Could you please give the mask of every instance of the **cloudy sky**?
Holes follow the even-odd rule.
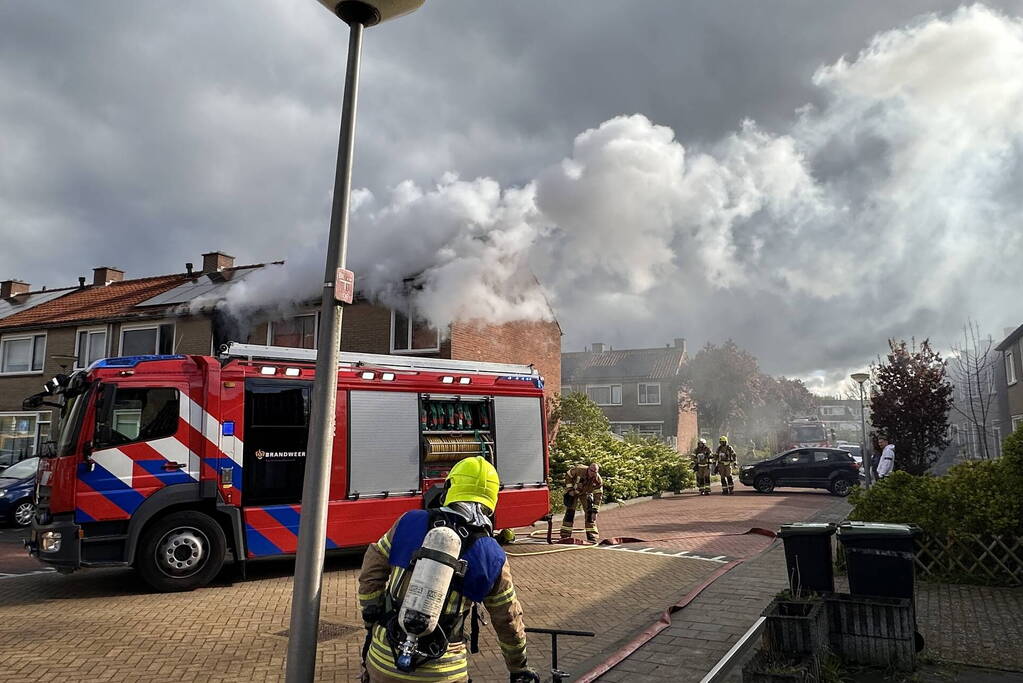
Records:
[[[813,378],[828,387],[884,350],[886,337],[930,337],[945,347],[968,317],[993,334],[1021,322],[1023,235],[1023,1],[961,7],[954,2],[684,1],[429,0],[419,13],[367,31],[359,118],[351,260],[364,286],[387,300],[406,274],[424,275],[416,305],[435,322],[466,315],[504,319],[543,314],[544,302],[521,284],[537,274],[564,330],[566,351],[600,340],[618,346],[656,346],[683,335],[694,345],[731,338],[757,355],[766,371]],[[347,30],[314,0],[255,0],[219,3],[92,0],[88,3],[0,2],[0,275],[51,287],[70,284],[97,265],[118,265],[134,276],[180,271],[203,251],[223,249],[243,263],[289,258],[295,283],[314,282],[320,271],[333,175]]]

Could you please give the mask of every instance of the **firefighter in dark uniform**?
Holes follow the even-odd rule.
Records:
[[[581,465],[570,468],[565,476],[565,485],[566,491],[564,497],[565,512],[560,532],[561,539],[571,538],[573,532],[575,511],[581,501],[585,510],[585,531],[587,540],[592,543],[598,543],[599,533],[596,522],[598,510],[603,498],[602,479],[599,473],[599,466],[594,463],[588,466]]]
[[[723,495],[731,495],[734,490],[733,474],[737,461],[737,454],[733,448],[729,445],[727,436],[722,435],[719,440],[719,445],[715,454],[716,465],[717,473],[720,477]]]
[[[693,459],[694,472],[696,472],[697,484],[700,495],[710,495],[710,480],[713,462],[713,455],[707,444],[706,439],[701,438],[694,452]]]

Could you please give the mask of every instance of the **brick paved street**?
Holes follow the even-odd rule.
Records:
[[[66,576],[50,573],[0,579],[0,640],[6,654],[1,681],[280,681],[287,640],[279,634],[287,628],[290,593],[290,561],[251,564],[249,580],[231,583],[229,571],[216,586],[186,594],[151,595],[130,570],[91,570]],[[661,612],[706,579],[723,562],[601,548],[584,549],[510,559],[529,625],[594,630],[598,638],[563,642],[561,666],[580,674],[656,620]],[[768,496],[746,495],[702,497],[687,495],[609,510],[601,514],[601,526],[610,533],[653,539],[658,549],[745,557],[755,554],[769,539],[756,535],[732,536],[707,535],[742,532],[752,526],[776,527],[779,522],[809,517],[837,499],[821,494],[801,492]],[[328,628],[319,653],[320,680],[349,680],[355,674],[362,637],[354,597],[359,556],[331,558],[325,580],[322,618]],[[474,681],[507,680],[490,629],[484,629],[481,654],[472,659]],[[537,669],[549,670],[549,640],[531,640],[531,658]],[[519,545],[510,552],[549,550],[550,546]],[[0,573],[5,572],[8,556],[0,553]]]
[[[672,624],[598,679],[602,683],[633,681],[699,681],[709,670],[751,626],[776,593],[787,586],[784,551],[780,541],[765,540],[770,547],[765,553],[736,567],[713,583],[690,604],[672,616]],[[763,514],[768,515],[777,508],[794,508],[791,497],[801,502],[796,508],[804,511],[802,518],[790,513],[783,521],[814,518],[824,521],[835,521],[845,518],[850,506],[843,500],[821,496],[815,509],[811,505],[811,494],[777,496],[779,502],[767,508]],[[758,497],[772,501],[775,496]],[[586,662],[595,665],[600,662]]]

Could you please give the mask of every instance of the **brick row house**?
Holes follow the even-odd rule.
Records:
[[[220,252],[204,253],[202,270],[196,271],[186,263],[186,272],[126,280],[123,271],[112,267],[95,267],[91,284],[79,277],[79,287],[33,291],[27,283],[9,279],[0,285],[0,465],[35,454],[53,435],[54,416],[49,409],[22,411],[22,399],[41,390],[43,382],[55,375],[86,367],[101,357],[170,353],[212,355],[227,341],[234,341],[314,349],[319,315],[312,305],[297,308],[288,318],[260,312],[241,322],[224,314],[214,305],[233,286],[262,268],[279,267],[279,263],[235,266],[233,257]],[[426,326],[407,311],[393,311],[358,296],[344,311],[342,351],[532,364],[543,374],[549,391],[560,391],[561,332],[557,322],[518,321],[494,326],[476,321],[457,321],[441,332]]]
[[[563,353],[561,359],[561,380],[563,393],[575,392],[584,393],[600,407],[611,423],[612,430],[619,434],[635,433],[660,438],[683,452],[688,452],[698,437],[697,416],[682,381],[681,372],[688,358],[684,339],[677,338],[673,345],[657,348],[616,350],[594,342],[587,351]]]

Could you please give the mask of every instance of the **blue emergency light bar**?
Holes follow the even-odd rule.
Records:
[[[90,370],[97,368],[132,368],[144,362],[174,360],[183,360],[187,356],[176,354],[174,355],[143,355],[102,359],[92,364],[89,369]]]

